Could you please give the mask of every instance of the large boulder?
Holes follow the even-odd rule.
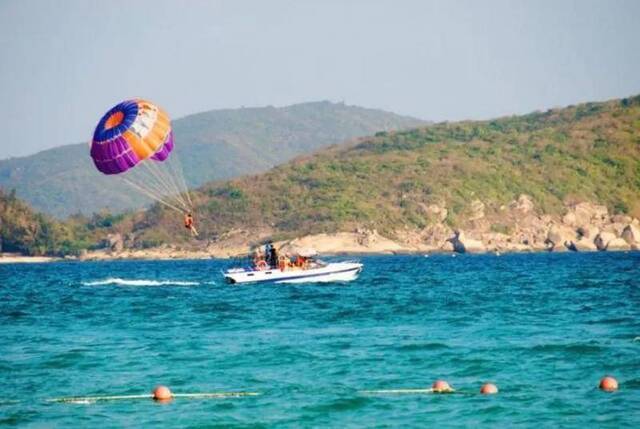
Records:
[[[548,248],[547,239],[550,224],[552,223],[551,217],[547,215],[537,216],[532,213],[524,214],[521,212],[516,212],[515,223],[513,232],[511,236],[514,249],[522,246],[526,249],[535,250],[544,250]]]
[[[598,205],[586,202],[584,203],[580,203],[575,206],[575,212],[578,217],[590,217],[590,220],[595,221],[606,221],[608,218],[608,208],[604,205]]]
[[[548,246],[549,250],[556,251],[562,251],[566,250],[571,247],[571,243],[576,239],[574,230],[564,225],[552,225],[547,234],[546,242]]]
[[[593,241],[594,240],[586,239],[585,237],[581,237],[581,238],[577,240],[571,244],[571,250],[583,252],[588,251],[596,251],[598,250],[596,246]]]
[[[630,250],[631,246],[624,239],[620,238],[614,238],[614,239],[608,242],[606,250],[611,251],[619,251]]]
[[[461,253],[472,252],[485,252],[486,248],[482,242],[482,241],[466,237],[462,230],[458,230],[449,240],[453,246],[455,252]]]
[[[622,233],[626,226],[626,224],[618,223],[614,222],[612,223],[607,224],[602,228],[604,232],[605,231],[613,233],[616,237],[620,237]]]
[[[524,227],[526,228],[519,228],[512,236],[512,240],[516,243],[521,244],[535,250],[542,250],[546,249],[547,245],[547,228]]]
[[[574,212],[573,211],[569,211],[563,216],[562,221],[563,224],[573,226],[577,224],[577,218]]]
[[[622,232],[621,237],[623,239],[634,249],[640,249],[640,228],[632,224],[626,226]]]
[[[582,238],[590,241],[593,242],[599,233],[600,232],[599,228],[596,227],[592,225],[583,225],[579,227],[578,227],[577,231],[578,235]]]
[[[121,252],[124,248],[124,239],[120,233],[115,233],[111,234],[108,234],[104,241],[104,247],[105,247],[113,252]]]
[[[609,243],[613,240],[617,238],[615,234],[611,232],[605,231],[601,231],[595,239],[594,242],[598,249],[599,250],[607,250]]]
[[[594,224],[599,225],[608,220],[608,210],[606,206],[593,204],[588,202],[582,202],[570,207],[562,220],[565,225],[574,226]]]

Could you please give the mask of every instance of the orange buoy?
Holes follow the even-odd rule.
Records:
[[[442,393],[449,392],[453,391],[453,390],[449,384],[449,383],[443,380],[437,380],[432,384],[432,388],[433,392],[438,393]]]
[[[612,392],[617,390],[618,388],[618,383],[616,379],[610,376],[606,376],[601,379],[599,386],[600,389],[608,392]]]
[[[159,385],[153,391],[153,399],[157,401],[169,401],[171,400],[173,396],[169,388],[165,386]]]
[[[498,388],[495,384],[491,383],[487,383],[483,384],[480,390],[480,393],[484,395],[495,394],[499,393],[498,392]]]

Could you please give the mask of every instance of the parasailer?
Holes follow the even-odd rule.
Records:
[[[193,206],[182,171],[177,161],[173,162],[174,139],[170,119],[164,110],[149,101],[141,99],[132,99],[121,102],[109,110],[97,124],[91,144],[90,154],[97,169],[104,174],[120,177],[128,184],[140,193],[168,207],[185,215],[185,225],[194,237],[198,235],[194,226],[192,212]]]
[[[191,213],[187,213],[185,216],[184,220],[184,224],[185,228],[189,229],[192,235],[194,236],[198,236],[198,233],[194,225],[194,221],[193,217]]]

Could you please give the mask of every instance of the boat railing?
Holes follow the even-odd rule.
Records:
[[[358,264],[361,263],[360,260],[356,259],[352,259],[348,260],[340,261],[340,263]]]

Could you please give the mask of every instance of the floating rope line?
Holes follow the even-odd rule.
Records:
[[[211,393],[191,393],[173,394],[173,397],[193,398],[234,398],[239,397],[260,396],[260,392],[213,392]]]
[[[64,397],[47,399],[46,402],[60,403],[83,404],[88,404],[103,401],[135,400],[150,399],[154,398],[154,394],[139,394],[137,395],[122,395],[100,396],[74,397]],[[259,396],[260,392],[211,392],[209,393],[180,393],[172,394],[172,398],[206,399],[211,399],[234,398]]]
[[[397,389],[375,390],[363,390],[358,393],[371,395],[388,394],[427,394],[434,393],[434,390],[431,388],[424,389]]]
[[[447,394],[457,392],[453,389],[449,390],[436,390],[432,388],[423,388],[421,389],[396,389],[374,390],[365,390],[359,391],[360,394],[373,395],[391,395],[396,394],[400,395],[405,394]]]

